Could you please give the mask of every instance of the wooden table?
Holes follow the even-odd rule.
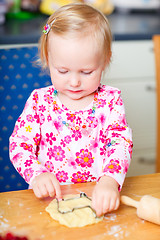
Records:
[[[0,193],[0,233],[2,234],[9,231],[20,236],[23,235],[27,236],[29,240],[34,240],[73,239],[79,240],[80,239],[94,240],[115,239],[119,240],[123,239],[140,240],[160,240],[160,226],[140,219],[137,217],[135,208],[129,207],[121,204],[121,205],[117,211],[107,214],[106,215],[103,221],[97,224],[88,226],[81,228],[68,228],[59,224],[59,223],[53,220],[45,210],[45,207],[49,204],[52,199],[48,198],[43,200],[37,199],[34,195],[32,190],[25,190],[21,191]],[[155,174],[140,176],[126,178],[121,194],[125,194],[137,200],[142,196],[146,194],[149,194],[160,199],[160,173]],[[90,196],[95,183],[84,183],[82,184],[68,185],[62,186],[62,194],[68,194],[72,193],[76,194],[83,190],[85,192]]]

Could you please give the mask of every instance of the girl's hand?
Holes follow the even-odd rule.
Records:
[[[32,187],[35,195],[37,196],[35,197],[41,198],[48,197],[48,196],[52,197],[56,197],[58,199],[62,199],[62,196],[59,182],[58,181],[54,175],[54,174],[47,172],[40,174],[39,176],[35,177],[31,184]]]
[[[120,203],[120,195],[118,189],[118,183],[112,178],[107,176],[103,176],[99,181],[95,187],[92,194],[92,208],[95,209],[97,216],[100,216],[108,212],[119,209],[118,208]]]

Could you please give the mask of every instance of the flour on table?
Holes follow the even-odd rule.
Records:
[[[59,223],[68,227],[83,227],[87,225],[91,225],[92,224],[97,223],[103,220],[103,216],[99,218],[95,216],[94,212],[89,208],[83,206],[91,206],[91,202],[88,198],[82,197],[83,198],[78,198],[79,195],[66,195],[64,198],[64,199],[75,198],[70,200],[64,201],[60,201],[59,204],[59,210],[63,212],[64,211],[69,211],[76,207],[84,207],[84,208],[73,210],[75,211],[63,214],[58,212],[58,208],[57,201],[55,198],[46,208],[46,210],[54,220],[59,221]]]

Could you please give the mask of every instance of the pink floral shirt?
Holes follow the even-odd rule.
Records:
[[[113,177],[119,184],[121,188],[130,163],[132,151],[132,133],[126,122],[124,106],[118,89],[103,85],[100,85],[94,96],[93,102],[83,110],[74,111],[68,109],[62,104],[58,98],[57,93],[53,86],[40,89],[33,91],[26,104],[23,112],[17,121],[13,132],[10,138],[10,157],[11,161],[19,173],[29,185],[35,177],[44,172],[49,172],[53,173],[61,184],[86,182],[98,180],[101,176],[105,175]]]

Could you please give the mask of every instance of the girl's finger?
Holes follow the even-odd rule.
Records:
[[[63,199],[62,198],[62,195],[60,185],[57,179],[55,178],[57,177],[52,177],[54,178],[51,178],[52,183],[55,189],[56,198],[59,200]]]
[[[111,200],[110,198],[108,211],[110,212],[114,210],[115,210],[116,203],[116,199],[114,198],[112,198]]]
[[[39,188],[36,186],[32,186],[34,193],[37,198],[41,198],[41,194]]]
[[[103,214],[107,213],[110,209],[110,199],[108,198],[104,198],[103,205],[103,211],[102,209]]]
[[[120,202],[119,197],[116,201],[115,205],[115,209],[113,210],[117,210],[119,208]]]
[[[92,197],[91,207],[95,210],[96,206],[96,201],[95,192],[93,190]]]
[[[50,197],[54,197],[55,195],[55,189],[53,184],[51,180],[50,180],[46,183],[46,187]]]
[[[43,184],[39,186],[38,185],[40,192],[42,199],[44,197],[48,197],[49,195],[48,191],[45,184]]]
[[[104,197],[102,196],[98,196],[100,197],[96,197],[96,210],[95,208],[97,215],[97,216],[101,216],[103,213],[104,199]]]

